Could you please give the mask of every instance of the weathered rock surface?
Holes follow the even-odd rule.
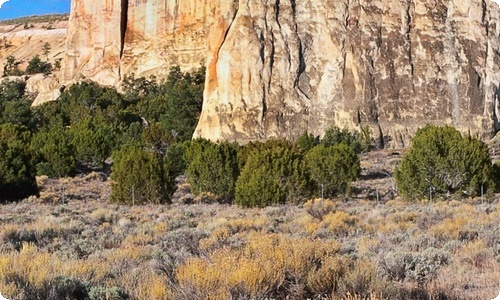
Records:
[[[404,146],[417,127],[428,123],[449,124],[487,137],[500,130],[498,96],[500,78],[499,9],[490,0],[340,0],[336,1],[254,0],[185,0],[109,0],[102,2],[75,0],[72,5],[63,81],[89,78],[103,84],[115,85],[128,74],[165,77],[171,65],[178,64],[185,70],[197,67],[201,61],[206,61],[207,77],[203,110],[195,136],[218,140],[236,140],[241,142],[280,137],[295,138],[306,130],[318,135],[332,125],[354,128],[367,125],[375,136],[381,135],[391,146]]]
[[[109,0],[98,2],[87,0],[76,0],[71,2],[71,12],[69,22],[65,56],[62,69],[62,82],[68,82],[75,80],[89,79],[104,85],[114,85],[120,80],[120,59],[123,49],[123,30],[122,26],[124,15],[123,11],[127,9],[123,0]]]
[[[58,98],[61,94],[61,85],[58,79],[55,75],[49,75],[49,76],[42,74],[37,74],[29,77],[26,81],[26,90],[28,93],[36,95],[36,96],[31,106],[36,106],[44,103]]]
[[[66,43],[68,20],[52,22],[48,21],[32,23],[30,21],[27,28],[22,24],[0,24],[0,74],[3,73],[4,68],[8,56],[13,55],[19,64],[19,70],[24,70],[30,61],[35,55],[39,55],[42,60],[48,61],[54,66],[57,60],[62,60]],[[33,93],[37,95],[33,105],[37,105],[49,101],[56,100],[60,93],[59,90],[60,87],[58,70],[54,70],[54,74],[50,76],[45,76],[41,74],[30,77],[27,81],[27,88],[29,93]],[[50,51],[44,56],[43,47],[47,42],[50,47]],[[25,76],[16,78],[16,80],[25,80]]]
[[[483,135],[489,135],[500,129],[498,121],[499,53],[499,9],[491,1],[463,0],[445,0],[403,1],[398,0],[290,1],[270,0],[266,1],[240,0],[235,9],[235,17],[227,24],[225,38],[219,41],[209,40],[213,52],[209,51],[207,80],[203,112],[195,135],[212,139],[244,141],[280,137],[295,138],[306,130],[319,135],[330,125],[354,127],[369,125],[375,135],[387,136],[395,146],[403,146],[417,127],[429,123],[448,124]]]
[[[225,5],[217,6],[216,1],[204,0],[139,0],[135,1],[121,0],[112,0],[101,3],[89,0],[74,0],[72,4],[63,81],[71,81],[87,78],[105,85],[118,85],[125,76],[133,74],[137,77],[153,75],[164,79],[172,66],[179,65],[184,71],[199,68],[206,60],[207,25]]]

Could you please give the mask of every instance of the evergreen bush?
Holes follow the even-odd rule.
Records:
[[[317,196],[321,195],[327,198],[342,194],[350,194],[351,188],[351,182],[359,178],[361,169],[360,165],[360,161],[358,156],[351,147],[343,143],[334,146],[328,147],[321,145],[315,147],[307,153],[306,158],[307,166],[311,175],[311,177],[314,181],[318,191]]]
[[[482,186],[484,193],[494,191],[493,169],[491,160],[486,145],[480,141],[469,136],[464,137],[455,129],[449,126],[441,127],[429,125],[418,130],[413,140],[411,148],[404,156],[395,173],[398,190],[406,199],[411,200],[428,198],[431,194],[433,198],[453,198],[472,197],[480,195]]]
[[[195,195],[205,192],[212,193],[220,197],[227,202],[231,202],[234,198],[236,181],[239,174],[238,160],[237,156],[238,152],[238,148],[237,144],[233,144],[228,142],[214,143],[204,139],[198,139],[191,142],[186,153],[188,181],[191,185],[192,190]]]
[[[168,203],[172,200],[170,197],[176,189],[175,183],[173,183],[166,178],[164,167],[161,156],[154,152],[148,151],[138,144],[131,144],[122,147],[113,153],[113,163],[111,177],[112,180],[110,201],[114,203],[130,204],[163,203]]]
[[[257,148],[249,154],[236,185],[236,203],[241,206],[246,207],[262,207],[270,205],[300,202],[311,194],[311,183],[300,151],[288,142],[271,142],[272,147],[267,147]]]
[[[326,130],[320,144],[327,146],[332,146],[337,145],[343,143],[351,147],[358,154],[369,150],[371,145],[370,135],[368,128],[363,128],[362,132],[355,131],[357,132],[352,133],[346,128],[342,129],[335,127],[331,127]]]
[[[29,149],[30,137],[29,131],[23,127],[11,124],[0,125],[0,202],[20,200],[31,195],[36,195],[38,190],[35,178],[36,170],[33,165],[33,160],[32,155]]]

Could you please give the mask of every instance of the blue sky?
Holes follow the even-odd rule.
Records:
[[[71,0],[9,0],[2,5],[0,9],[0,20],[10,19],[24,16],[39,15],[55,13],[69,13],[70,9]],[[100,1],[102,0],[95,0]]]

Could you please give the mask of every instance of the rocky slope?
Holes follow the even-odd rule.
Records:
[[[68,23],[66,16],[43,16],[39,17],[30,17],[13,21],[6,21],[0,22],[0,75],[6,63],[7,57],[14,56],[21,70],[25,69],[29,62],[35,55],[39,55],[42,60],[48,61],[54,66],[56,61],[63,59],[66,46],[67,29]],[[54,74],[46,77],[41,74],[35,76],[18,78],[16,79],[27,80],[27,86],[28,92],[37,94],[34,104],[42,103],[48,100],[53,100],[59,96],[59,89],[62,83],[59,80],[59,75],[56,69]],[[50,50],[47,55],[43,55],[43,47],[47,42],[50,46]]]
[[[74,0],[72,6],[63,79],[67,81],[90,78],[104,84],[115,85],[127,74],[165,76],[171,64],[179,64],[185,71],[198,66],[204,60],[207,66],[207,77],[203,110],[195,136],[214,140],[223,139],[245,141],[278,137],[295,138],[304,131],[320,134],[331,125],[355,128],[366,125],[385,145],[404,146],[417,128],[429,122],[447,124],[485,136],[490,136],[499,130],[497,92],[499,85],[499,8],[490,0],[340,0],[336,1],[252,0],[227,1],[191,0],[111,0],[97,3],[89,0]]]

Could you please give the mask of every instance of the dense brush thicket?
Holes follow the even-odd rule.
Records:
[[[173,67],[166,81],[160,82],[154,77],[142,78],[126,77],[120,94],[113,88],[102,87],[90,82],[78,83],[65,90],[58,100],[33,108],[29,107],[33,96],[25,93],[25,83],[5,80],[0,85],[0,189],[0,201],[18,200],[37,193],[35,174],[53,177],[71,176],[91,170],[109,171],[112,162],[112,201],[118,203],[169,203],[176,188],[175,177],[185,173],[195,195],[207,194],[224,203],[235,203],[244,207],[261,207],[269,205],[303,202],[312,197],[332,198],[349,196],[351,192],[351,183],[359,178],[361,169],[358,155],[371,149],[370,131],[365,127],[357,133],[331,126],[321,138],[305,132],[296,142],[277,140],[240,145],[226,142],[215,143],[205,140],[191,140],[201,110],[205,69],[201,68],[193,74],[181,72],[180,67]],[[463,137],[455,128],[428,126],[418,131],[411,149],[405,156],[395,174],[400,194],[410,200],[428,198],[455,198],[472,197],[493,191],[498,171],[493,167],[486,145],[471,137]]]
[[[284,140],[271,140],[264,143],[255,142],[240,146],[235,144],[221,143],[217,144],[202,140],[196,140],[192,142],[188,150],[187,161],[189,165],[187,172],[194,194],[199,194],[205,192],[213,194],[226,200],[230,200],[243,207],[261,207],[270,205],[302,202],[313,196],[335,197],[349,194],[351,182],[359,178],[360,172],[360,162],[356,152],[362,149],[353,147],[353,143],[360,143],[357,135],[333,127],[329,132],[343,132],[343,136],[337,140],[326,143],[307,133],[303,134],[296,143]]]
[[[90,82],[78,83],[65,90],[58,100],[34,108],[30,107],[34,95],[27,95],[24,82],[4,80],[0,85],[0,122],[3,128],[0,140],[0,201],[14,201],[37,193],[35,175],[47,175],[51,177],[71,176],[89,170],[107,170],[113,152],[117,164],[113,167],[115,183],[112,197],[115,202],[131,203],[130,185],[138,187],[137,193],[142,192],[139,187],[147,187],[148,192],[141,196],[137,195],[138,202],[168,202],[175,188],[172,178],[185,171],[183,160],[184,147],[181,143],[192,137],[201,108],[205,70],[201,68],[193,74],[181,72],[180,67],[173,67],[165,82],[159,82],[154,78],[127,78],[122,87],[124,92],[120,94],[113,88],[102,87]],[[142,171],[142,168],[158,162],[159,170]],[[138,166],[136,172],[127,172],[128,163]],[[137,150],[124,155],[125,148]]]

